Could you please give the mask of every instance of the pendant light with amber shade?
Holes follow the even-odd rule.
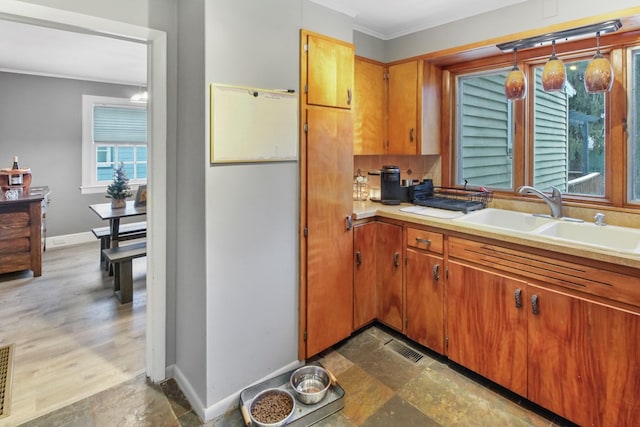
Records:
[[[505,81],[504,86],[505,95],[508,100],[520,100],[525,98],[527,90],[527,80],[525,74],[517,67],[517,47],[514,51],[514,65],[512,69],[508,74]]]
[[[606,92],[610,90],[613,82],[613,70],[609,61],[601,54],[599,49],[600,35],[617,31],[623,26],[619,18],[607,21],[564,30],[557,31],[514,41],[498,44],[497,48],[504,52],[514,50],[514,56],[517,56],[517,50],[536,46],[548,42],[554,42],[553,54],[545,66],[543,71],[547,71],[543,78],[543,87],[545,91],[563,90],[566,80],[566,71],[562,62],[555,55],[555,40],[568,39],[596,33],[597,43],[597,51],[587,68],[584,78],[585,88],[588,93]],[[526,96],[527,86],[526,76],[517,66],[517,58],[513,68],[509,73],[505,81],[505,95],[510,100],[522,99]]]
[[[566,70],[563,61],[556,57],[555,46],[555,39],[552,42],[552,54],[543,69],[541,78],[542,82],[543,90],[547,92],[563,91],[566,83]]]
[[[587,93],[596,93],[607,92],[611,89],[613,81],[613,69],[611,64],[600,52],[600,32],[596,32],[597,50],[593,58],[588,65],[584,77],[584,82]]]

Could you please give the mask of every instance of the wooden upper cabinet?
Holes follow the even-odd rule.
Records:
[[[418,118],[420,98],[418,90],[422,76],[418,72],[418,60],[389,66],[388,71],[388,139],[387,154],[420,154],[421,122]]]
[[[421,85],[422,95],[421,99],[422,117],[422,122],[420,127],[421,139],[421,154],[428,155],[437,155],[441,153],[441,125],[442,77],[442,69],[435,65],[425,61],[422,68],[423,81]]]
[[[354,117],[354,155],[371,154],[384,154],[385,150],[386,128],[386,91],[385,68],[384,64],[360,58],[355,58],[355,85],[353,105]]]
[[[425,61],[413,61],[389,66],[364,58],[356,57],[355,62],[354,121],[354,154],[359,155],[382,154],[410,154],[437,155],[441,153],[441,112],[443,72],[440,67]]]
[[[307,85],[306,90],[307,104],[322,106],[350,109],[352,104],[354,84],[354,45],[317,34],[307,33],[305,45],[303,49],[307,57]]]

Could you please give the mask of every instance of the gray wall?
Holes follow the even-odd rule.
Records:
[[[353,42],[355,46],[355,54],[367,58],[381,62],[386,62],[385,41],[358,31],[353,31]]]
[[[82,94],[129,98],[139,87],[0,72],[0,91],[2,95],[0,105],[0,167],[10,167],[13,156],[17,154],[21,166],[31,168],[33,186],[48,185],[52,192],[47,218],[47,237],[86,232],[95,227],[108,225],[89,210],[88,204],[109,202],[103,193],[82,195],[80,190],[81,182],[82,120]]]
[[[617,11],[638,6],[637,0],[618,0],[612,1],[588,0],[530,0],[504,8],[450,23],[391,40],[385,42],[386,62],[402,59],[489,39],[579,19]]]
[[[200,161],[206,172],[206,189],[207,343],[207,406],[212,405],[254,382],[283,368],[297,363],[298,309],[298,162],[233,165],[209,165],[208,137],[199,143],[205,158]],[[206,93],[210,82],[264,88],[299,88],[300,27],[348,41],[352,39],[352,20],[344,15],[328,10],[308,1],[292,0],[272,0],[260,2],[219,0],[205,3],[206,48],[204,85],[198,87],[199,93]],[[204,129],[209,130],[208,110],[205,109],[207,120]],[[208,96],[202,105],[208,107]]]
[[[179,382],[183,388],[186,381],[199,402],[190,402],[201,409],[206,405],[208,345],[206,331],[210,324],[207,304],[206,249],[205,233],[206,223],[205,199],[207,195],[205,180],[206,159],[205,154],[206,139],[205,134],[206,123],[205,106],[206,101],[204,35],[205,28],[203,0],[178,1],[178,115],[176,164],[179,180],[176,195],[177,204],[176,277],[176,369],[185,381]],[[223,205],[233,201],[220,200]]]
[[[207,167],[207,289],[208,321],[207,340],[212,346],[207,355],[207,406],[297,360],[297,215],[298,165],[294,162],[236,165],[213,165]],[[302,6],[300,0],[273,0],[252,3],[250,8],[246,8],[247,1],[219,0],[206,5],[206,83],[219,83],[264,88],[298,88],[299,29]],[[238,339],[245,341],[247,345],[239,345]],[[209,151],[205,149],[203,153],[208,159]]]

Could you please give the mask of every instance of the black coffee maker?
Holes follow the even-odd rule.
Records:
[[[380,172],[381,176],[380,181],[380,190],[381,202],[384,204],[398,204],[403,201],[407,201],[407,191],[406,187],[401,187],[400,170],[398,166],[386,165],[382,167]]]
[[[397,205],[403,202],[409,202],[409,191],[411,184],[403,183],[400,178],[400,169],[398,166],[390,165],[384,165],[381,170],[369,171],[368,174],[371,175],[380,176],[379,183],[380,193],[380,197],[371,197],[370,200],[375,202],[379,202],[390,205]],[[371,186],[377,188],[377,185]]]

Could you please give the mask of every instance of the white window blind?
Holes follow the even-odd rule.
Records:
[[[107,106],[95,105],[94,110],[93,133],[93,141],[103,143],[147,143],[147,109],[113,106]]]

